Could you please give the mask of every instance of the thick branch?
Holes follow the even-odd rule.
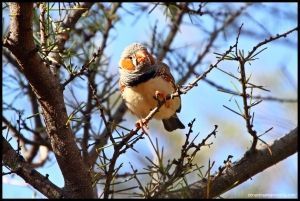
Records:
[[[242,159],[234,163],[231,168],[230,168],[221,175],[217,177],[212,177],[210,180],[210,188],[209,193],[210,197],[215,197],[235,187],[249,179],[260,172],[272,166],[297,152],[297,146],[298,126],[295,129],[291,131],[283,137],[276,141],[269,147],[272,152],[271,156],[268,148],[260,149],[253,153],[247,152]],[[177,191],[170,192],[166,195],[162,195],[163,197],[174,198],[179,198],[184,196],[188,196],[190,198],[206,198],[207,192],[207,181],[199,181],[194,183],[189,186],[189,190],[181,189]]]
[[[44,176],[32,168],[30,164],[26,163],[23,157],[18,155],[14,149],[11,146],[4,138],[2,135],[2,142],[3,150],[2,148],[3,156],[3,163],[4,165],[9,167],[11,171],[15,173],[21,177],[28,183],[44,195],[49,198],[61,198],[62,196],[62,192],[60,188],[55,185],[49,180],[47,176]]]
[[[46,125],[46,130],[49,136],[53,150],[65,180],[64,196],[66,197],[81,198],[79,197],[86,198],[93,197],[93,192],[91,184],[91,178],[82,161],[79,150],[75,142],[74,137],[70,128],[66,126],[67,119],[67,114],[62,91],[58,79],[54,76],[52,74],[42,61],[36,50],[33,38],[32,24],[33,14],[33,3],[10,3],[10,33],[6,39],[5,44],[15,56],[19,65],[20,69],[24,74],[29,82],[40,104],[43,111],[44,120]]]

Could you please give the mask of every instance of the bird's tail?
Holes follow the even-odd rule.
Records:
[[[166,130],[170,132],[179,128],[180,129],[184,129],[185,127],[183,123],[181,122],[176,114],[175,114],[168,119],[163,119],[162,122],[163,120],[163,124]]]

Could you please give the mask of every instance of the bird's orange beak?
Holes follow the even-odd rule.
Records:
[[[141,51],[137,51],[135,54],[138,64],[142,63],[146,63],[148,61],[152,66],[154,63],[154,59],[151,54],[150,55],[147,51],[143,50],[139,50]]]

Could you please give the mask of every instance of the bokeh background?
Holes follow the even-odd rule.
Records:
[[[208,165],[208,160],[216,162],[211,172],[216,171],[229,154],[233,156],[232,161],[238,160],[251,145],[251,137],[247,132],[244,120],[239,116],[226,109],[223,105],[237,109],[234,99],[241,104],[241,98],[221,92],[204,81],[200,81],[199,85],[181,97],[182,101],[182,108],[179,117],[186,126],[192,119],[197,118],[193,128],[194,134],[201,133],[196,141],[201,142],[203,138],[213,130],[214,125],[218,125],[217,137],[208,141],[213,143],[210,147],[206,147],[199,152],[195,161],[199,166],[203,165],[204,173]],[[298,12],[298,3],[255,3],[248,6],[238,18],[223,32],[218,35],[213,46],[196,70],[196,74],[203,72],[213,63],[217,60],[214,52],[223,53],[235,42],[239,26],[243,24],[238,47],[246,52],[269,36],[283,33],[297,26]],[[111,32],[105,52],[109,73],[118,79],[118,61],[122,51],[128,45],[134,42],[144,43],[150,46],[155,28],[158,42],[164,40],[170,28],[170,10],[164,5],[159,5],[155,7],[155,3],[123,3],[117,14],[119,20]],[[247,74],[251,75],[251,82],[263,86],[271,92],[255,90],[253,94],[298,100],[298,54],[297,50],[298,42],[297,33],[295,32],[286,37],[266,44],[267,49],[260,54],[257,59],[247,66]],[[223,198],[248,198],[249,194],[266,194],[278,198],[298,198],[298,168],[297,163],[298,153],[256,175],[249,180],[222,195]],[[171,46],[173,52],[167,55],[163,61],[169,65],[176,80],[181,78],[186,69],[181,69],[180,64],[175,58],[183,58],[188,61],[193,62],[198,54],[203,51],[210,33],[219,23],[209,15],[185,15]],[[266,100],[252,109],[255,113],[254,127],[260,134],[272,127],[270,132],[263,136],[264,140],[269,143],[282,136],[297,126],[298,118],[298,103],[271,101]],[[2,102],[8,104],[13,103],[14,107],[22,110],[24,116],[31,116],[32,112],[26,96],[22,96],[22,90],[17,82],[9,79],[9,75],[14,75],[18,73],[3,55],[2,57]],[[166,161],[180,155],[181,146],[185,139],[185,134],[189,129],[179,130],[170,134],[163,129],[162,122],[153,119],[149,125],[150,136],[153,141],[157,138],[160,146],[164,146],[164,153]],[[2,198],[43,198],[44,196],[28,185],[18,175],[7,175],[2,177]],[[155,158],[150,142],[145,138],[137,143],[134,148],[140,152],[129,151],[119,159],[117,163],[124,163],[121,173],[131,172],[130,161],[136,169],[142,170],[148,163],[144,156]],[[64,184],[63,178],[52,152],[45,165],[37,169],[42,174],[49,174],[49,179],[61,188]],[[224,73],[214,69],[206,78],[228,89],[235,90],[240,87],[236,81]],[[209,3],[204,5],[203,9],[222,13],[239,11],[246,3]],[[84,102],[87,96],[86,89],[79,86],[86,81],[78,79],[73,89],[79,102]],[[2,4],[2,36],[7,33],[9,22],[9,14],[6,2]],[[225,61],[218,66],[224,70],[237,74],[237,62]],[[121,125],[128,128],[133,128],[136,117],[127,112]],[[6,118],[15,123],[19,115],[13,110],[6,109],[1,112]],[[101,34],[96,34],[91,40],[95,49],[87,50],[90,54],[97,49],[102,39]],[[58,5],[56,2],[49,12],[54,21],[59,20]],[[87,14],[87,19],[78,22],[79,27],[101,22],[92,22],[92,18]],[[75,35],[66,46],[80,46],[80,39],[75,40]],[[72,101],[71,87],[65,90],[65,98]],[[93,116],[93,123],[96,127],[100,119],[97,114]],[[80,60],[73,58],[74,65],[81,66]],[[197,177],[190,175],[189,182],[197,181]],[[200,3],[191,3],[191,7],[197,9]],[[100,12],[96,6],[92,6],[93,13]],[[193,81],[197,75],[191,75],[187,82]],[[16,149],[16,140],[12,139],[11,143]],[[110,8],[111,3],[103,3],[105,7]],[[115,99],[120,95],[117,91],[112,98]],[[8,172],[6,168],[2,166],[2,172]],[[68,113],[72,113],[72,108],[68,107]],[[29,119],[29,125],[35,124]],[[260,142],[258,147],[265,147]],[[123,185],[134,185],[129,182]],[[157,53],[159,46],[153,53]]]

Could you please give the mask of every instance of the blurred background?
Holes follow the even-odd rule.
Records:
[[[122,101],[118,89],[118,63],[121,53],[126,46],[134,42],[144,43],[157,58],[162,54],[164,46],[170,37],[171,42],[162,61],[169,65],[177,83],[185,85],[192,81],[217,61],[216,53],[224,53],[235,42],[239,28],[243,23],[237,47],[246,53],[260,42],[271,36],[284,33],[296,27],[298,17],[298,3],[190,3],[186,6],[191,10],[185,11],[180,19],[180,8],[171,4],[159,3],[122,3],[115,13],[111,14],[113,3],[95,3],[89,11],[84,14],[77,24],[65,46],[66,52],[63,57],[65,66],[78,70],[97,50],[104,39],[103,35],[107,23],[106,18],[109,13],[113,23],[102,57],[91,66],[95,69],[95,82],[99,93],[104,92],[105,99],[103,103],[109,116],[116,112]],[[252,138],[247,132],[245,121],[238,115],[226,109],[223,105],[238,111],[237,103],[242,109],[242,98],[220,91],[221,87],[236,92],[241,91],[241,87],[235,79],[217,69],[213,69],[204,80],[186,94],[181,96],[182,108],[178,116],[185,125],[195,119],[192,136],[200,133],[195,142],[200,142],[218,125],[217,136],[209,139],[213,144],[202,149],[197,155],[194,162],[203,167],[203,173],[207,170],[209,160],[216,162],[211,172],[216,172],[228,155],[233,155],[232,161],[238,161],[251,146]],[[251,110],[255,113],[254,128],[260,135],[272,127],[274,128],[262,137],[265,142],[270,143],[286,134],[297,126],[298,118],[298,55],[297,48],[298,44],[297,33],[293,32],[285,38],[281,38],[265,45],[266,49],[258,55],[258,59],[246,66],[247,77],[251,75],[250,82],[262,86],[270,91],[254,89],[253,96],[272,97],[276,100],[264,100]],[[297,161],[298,153],[258,174],[237,187],[221,195],[224,198],[248,198],[248,194],[271,194],[277,198],[298,198],[298,172]],[[34,128],[36,124],[26,80],[15,67],[8,52],[3,47],[2,62],[2,118],[17,126],[17,120],[21,117],[29,128]],[[188,128],[169,133],[164,129],[161,121],[151,120],[148,133],[152,140],[158,139],[159,147],[163,147],[165,162],[179,156]],[[120,157],[117,163],[123,166],[118,173],[123,174],[131,172],[130,163],[141,172],[149,163],[144,156],[155,160],[155,155],[149,139],[145,138],[137,142],[134,147],[138,152],[130,150]],[[18,175],[10,174],[2,177],[2,198],[43,198],[44,196],[28,185]],[[83,76],[82,79],[78,78],[68,84],[64,92],[68,115],[81,105],[86,103],[88,96],[88,78]],[[36,169],[43,174],[49,174],[49,179],[61,188],[64,184],[63,178],[52,151],[48,151],[46,160]],[[63,20],[69,9],[74,4],[47,3],[48,17],[52,24],[49,30],[55,30],[54,24]],[[91,131],[90,144],[105,129],[97,108],[91,112]],[[9,9],[7,3],[2,3],[2,37],[7,34],[9,26]],[[234,61],[224,61],[217,66],[221,69],[238,76],[238,63]],[[121,126],[132,130],[137,118],[127,111],[122,117]],[[75,121],[71,124],[79,144],[83,134],[82,121]],[[59,75],[62,82],[69,77],[68,68],[60,68]],[[34,29],[38,43],[38,21],[39,9],[35,7],[35,20]],[[24,127],[21,132],[28,140],[33,138],[32,132]],[[136,185],[134,180],[120,184],[119,189]],[[187,176],[189,183],[199,180],[195,172]],[[12,131],[3,130],[3,136],[13,137]],[[41,149],[32,162],[38,161],[43,153]],[[17,148],[16,137],[10,141],[12,147]],[[141,180],[146,184],[150,179],[141,175]],[[83,119],[81,111],[75,114],[78,119]],[[112,155],[112,147],[107,147],[108,156]],[[115,197],[127,197],[128,195],[120,193]],[[118,127],[114,134],[125,131]],[[98,184],[100,195],[103,185]],[[2,166],[2,173],[9,170]],[[266,147],[261,142],[257,147]]]

